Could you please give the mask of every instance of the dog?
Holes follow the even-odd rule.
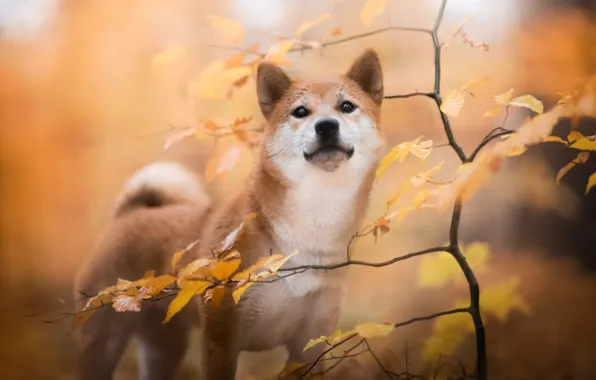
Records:
[[[259,106],[267,124],[261,144],[259,157],[243,191],[234,199],[213,206],[200,180],[175,163],[154,163],[142,169],[129,180],[118,202],[111,229],[78,277],[77,290],[92,294],[115,283],[118,278],[138,279],[148,270],[164,273],[173,254],[199,237],[199,243],[185,258],[212,258],[213,249],[251,213],[257,214],[240,232],[234,244],[241,256],[240,271],[273,252],[286,254],[298,250],[283,266],[335,264],[346,261],[349,243],[363,220],[383,144],[380,128],[380,108],[383,98],[383,76],[379,58],[373,50],[366,50],[352,64],[345,75],[329,81],[292,80],[280,67],[265,61],[257,67],[256,83]],[[116,313],[108,308],[99,311],[79,330],[80,379],[109,379],[129,338],[136,334],[141,342],[141,374],[144,379],[170,379],[174,377],[186,349],[189,329],[200,319],[202,346],[201,370],[204,380],[234,380],[238,355],[242,351],[261,351],[284,345],[288,349],[290,362],[310,362],[320,355],[322,347],[302,350],[310,339],[332,333],[336,328],[346,295],[346,272],[346,268],[329,271],[312,270],[292,275],[271,283],[251,286],[235,306],[229,288],[218,306],[197,301],[162,326],[167,304],[145,302],[141,313]]]

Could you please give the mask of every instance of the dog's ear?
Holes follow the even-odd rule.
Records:
[[[291,80],[282,69],[274,64],[267,62],[263,62],[258,66],[256,83],[258,100],[262,114],[268,119],[275,105],[281,98],[289,88],[291,84]]]
[[[380,105],[383,99],[384,92],[382,68],[377,53],[371,49],[366,49],[353,63],[345,76],[357,83],[376,103]]]

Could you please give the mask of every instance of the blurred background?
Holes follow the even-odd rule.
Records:
[[[432,28],[441,0],[388,1],[386,10],[365,27],[359,18],[364,0],[228,0],[215,2],[182,0],[163,1],[147,0],[0,0],[0,158],[1,224],[0,279],[3,301],[0,305],[0,377],[7,379],[72,379],[74,351],[69,319],[45,325],[71,309],[73,274],[90,253],[109,220],[112,203],[124,180],[140,166],[157,159],[174,159],[203,174],[209,158],[237,145],[241,151],[229,174],[212,179],[208,187],[225,197],[241,189],[252,160],[251,149],[233,136],[217,142],[208,137],[185,139],[164,150],[164,141],[180,128],[196,126],[199,119],[251,117],[250,126],[261,125],[252,77],[229,97],[205,99],[192,92],[193,84],[213,60],[227,60],[236,50],[208,23],[208,13],[235,20],[244,26],[243,49],[257,44],[263,53],[282,36],[292,36],[300,24],[327,13],[333,15],[301,36],[308,41],[327,42],[389,26]],[[576,155],[572,151],[539,147],[506,162],[502,169],[465,208],[461,228],[463,242],[483,241],[489,244],[491,255],[487,268],[478,274],[482,288],[516,275],[520,292],[532,312],[512,312],[505,320],[487,319],[489,371],[493,379],[596,379],[596,217],[595,192],[585,196],[585,184],[594,167],[578,166],[557,186],[555,173]],[[487,74],[492,80],[475,88],[459,117],[450,118],[458,140],[469,153],[491,128],[502,124],[503,116],[484,118],[483,113],[494,106],[493,96],[514,87],[516,95],[533,94],[549,109],[560,98],[556,93],[573,90],[596,72],[596,6],[593,0],[448,0],[440,36],[449,41],[442,54],[442,91],[458,88]],[[432,90],[434,72],[432,43],[425,34],[391,31],[315,50],[287,54],[291,75],[323,77],[342,74],[363,48],[377,49],[385,72],[385,95]],[[449,308],[456,298],[468,295],[465,287],[454,283],[435,290],[418,286],[418,259],[381,269],[352,268],[349,300],[342,325],[374,320],[398,321]],[[376,261],[446,242],[450,213],[438,215],[434,209],[413,212],[375,244],[372,238],[356,242],[356,258]],[[382,125],[390,146],[422,136],[440,145],[446,142],[437,110],[430,98],[385,100]],[[426,161],[411,159],[392,167],[375,188],[367,220],[371,222],[383,213],[386,201],[404,180],[445,160],[437,181],[450,181],[459,162],[449,147],[437,148]],[[418,359],[424,341],[432,332],[432,322],[401,329],[379,347],[388,363],[394,355],[404,360],[406,341],[412,367],[424,372],[433,366]],[[450,360],[445,360],[446,374],[460,361],[473,371],[473,336],[469,334]],[[375,378],[377,369],[366,357],[346,365],[354,378]],[[459,37],[448,39],[450,30],[472,15],[464,30],[477,41],[488,42],[490,49],[468,46]],[[133,349],[122,361],[117,378],[132,379],[136,373]],[[509,128],[519,127],[528,113],[513,109],[506,123]],[[196,359],[189,355],[183,376],[196,379]],[[595,120],[583,119],[579,129],[586,135],[596,133]],[[564,119],[554,132],[566,137],[570,126]],[[29,319],[23,316],[53,310]]]

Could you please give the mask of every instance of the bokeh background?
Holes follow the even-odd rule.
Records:
[[[200,118],[253,117],[254,126],[261,124],[252,79],[229,99],[205,100],[188,94],[188,87],[213,59],[226,59],[234,52],[205,19],[209,13],[236,20],[245,26],[244,47],[259,43],[263,52],[281,36],[292,35],[301,22],[329,12],[333,18],[306,32],[305,39],[324,42],[389,26],[432,27],[441,0],[389,1],[387,11],[365,27],[360,20],[361,0],[228,0],[215,2],[183,0],[162,1],[150,0],[0,0],[0,161],[1,169],[0,334],[0,377],[8,379],[71,379],[74,360],[72,335],[68,319],[49,324],[42,321],[60,319],[60,312],[71,311],[73,274],[89,254],[109,220],[110,207],[124,180],[136,169],[155,159],[175,159],[202,174],[211,155],[235,142],[233,137],[215,143],[210,139],[186,139],[164,151],[164,143],[173,127],[194,126]],[[596,379],[596,250],[596,209],[594,192],[584,196],[585,183],[593,168],[577,167],[557,186],[555,172],[575,156],[572,151],[535,148],[508,163],[465,208],[461,228],[463,242],[486,241],[492,250],[489,265],[479,276],[482,287],[518,275],[522,295],[531,308],[531,314],[512,313],[505,322],[487,319],[490,374],[493,379]],[[482,113],[493,106],[492,96],[514,87],[517,95],[532,93],[549,108],[559,99],[557,93],[575,88],[596,71],[596,6],[591,0],[448,0],[441,37],[469,15],[473,16],[464,29],[477,40],[490,43],[489,51],[465,45],[455,37],[443,51],[443,91],[450,90],[487,74],[492,80],[476,88],[459,117],[450,118],[458,140],[468,153],[501,118],[483,118]],[[377,49],[385,72],[386,95],[431,90],[433,83],[433,50],[427,35],[398,31],[383,33],[324,48],[289,54],[289,73],[300,76],[341,74],[363,48]],[[384,269],[356,268],[351,271],[350,296],[342,325],[373,320],[398,321],[451,307],[455,298],[467,295],[465,287],[451,285],[435,290],[417,286],[418,260],[412,260]],[[356,257],[375,261],[445,242],[450,216],[426,210],[413,213],[377,243],[364,239],[356,243]],[[441,145],[446,142],[435,105],[426,97],[386,101],[383,106],[383,125],[389,146],[423,135]],[[414,159],[393,166],[374,190],[368,221],[384,212],[385,202],[405,179],[445,159],[445,167],[436,180],[449,181],[459,162],[447,146],[436,149],[426,162]],[[385,361],[395,355],[403,359],[407,342],[411,365],[428,370],[416,357],[433,324],[424,323],[400,330],[380,346]],[[210,190],[225,197],[241,189],[251,162],[251,150],[244,146],[239,161],[230,174],[209,183]],[[152,59],[163,50],[184,45],[185,56],[156,71]],[[364,357],[348,365],[352,376],[375,378],[377,369]],[[121,363],[117,379],[134,378],[136,371],[133,347]],[[472,334],[454,356],[467,364],[473,359]],[[515,109],[507,122],[511,129],[521,124],[528,113]],[[196,379],[196,360],[189,355],[183,376]],[[593,120],[582,120],[583,134],[594,134],[596,126]],[[570,126],[562,121],[555,130],[565,136]],[[331,36],[338,26],[342,36]],[[50,310],[34,317],[24,316]]]

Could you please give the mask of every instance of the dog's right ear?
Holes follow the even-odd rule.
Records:
[[[274,64],[267,62],[263,62],[258,66],[256,83],[258,100],[262,114],[268,119],[275,105],[281,98],[289,88],[291,85],[291,80],[285,73],[283,70]]]

